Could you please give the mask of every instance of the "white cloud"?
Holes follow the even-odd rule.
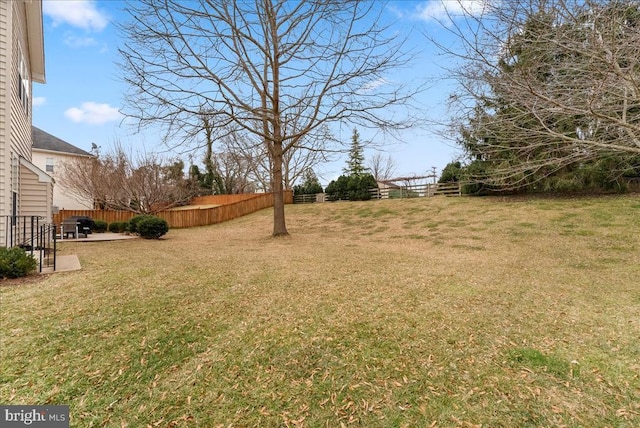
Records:
[[[485,11],[487,0],[431,0],[417,7],[418,18],[425,21],[439,21],[448,20],[452,17],[467,15],[480,15]]]
[[[379,87],[389,84],[389,82],[385,79],[381,77],[366,83],[360,88],[358,92],[361,93],[368,93],[373,91]]]
[[[107,104],[100,104],[93,102],[85,102],[79,107],[73,107],[66,110],[64,115],[76,123],[85,123],[95,125],[103,124],[107,122],[120,120],[122,116],[118,109]]]
[[[45,0],[43,3],[43,13],[52,19],[55,26],[66,24],[86,30],[100,32],[107,26],[109,21],[107,15],[97,9],[94,0]]]
[[[44,97],[34,97],[32,101],[33,107],[37,107],[45,104],[46,102],[46,98]]]
[[[94,38],[90,37],[80,37],[70,34],[65,37],[64,42],[68,46],[74,48],[87,47],[92,46],[96,46],[98,43]]]
[[[401,19],[405,17],[405,13],[400,8],[393,4],[388,4],[386,7],[388,11],[395,15],[396,18]]]

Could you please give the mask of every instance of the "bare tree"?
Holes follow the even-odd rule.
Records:
[[[239,131],[230,133],[229,137],[224,139],[222,143],[224,150],[230,153],[234,153],[239,157],[243,159],[243,164],[246,170],[246,175],[247,179],[255,183],[255,188],[265,192],[271,192],[273,185],[271,161],[267,148],[263,141],[259,140],[254,136],[245,132]],[[283,156],[283,165],[287,164]]]
[[[256,190],[255,182],[251,178],[251,167],[253,160],[235,152],[225,151],[227,152],[215,153],[212,157],[212,161],[215,166],[216,173],[220,178],[220,185],[217,193],[231,194],[244,193],[250,193]]]
[[[214,127],[208,116],[203,115],[202,129],[204,138],[204,142],[196,147],[204,146],[205,152],[203,159],[206,173],[201,178],[207,177],[205,187],[214,193],[234,193],[253,192],[257,190],[268,192],[272,189],[271,163],[267,148],[264,143],[245,131],[232,129],[228,127]],[[285,189],[292,189],[295,182],[303,175],[305,170],[316,166],[331,159],[332,153],[328,151],[327,146],[334,139],[328,131],[323,129],[318,132],[309,133],[300,144],[283,153],[283,185]]]
[[[481,14],[476,10],[454,16],[451,12],[445,26],[459,42],[455,47],[439,45],[453,60],[448,62],[456,65],[447,71],[459,83],[457,92],[451,96],[454,117],[453,136],[463,145],[474,161],[483,162],[487,167],[488,177],[478,176],[505,189],[523,186],[567,168],[573,168],[611,156],[630,157],[640,155],[640,7],[636,1],[515,0],[507,2],[486,0]],[[456,10],[464,9],[465,2],[459,1]]]
[[[225,0],[200,0],[189,2],[177,0],[140,0],[129,4],[130,23],[122,26],[124,45],[121,49],[123,74],[132,89],[127,98],[127,114],[141,124],[165,124],[168,136],[182,129],[198,129],[198,115],[202,111],[211,112],[212,123],[229,125],[250,135],[266,147],[274,197],[274,236],[287,235],[284,211],[283,159],[288,152],[303,145],[305,138],[332,123],[347,121],[394,131],[412,125],[409,103],[416,92],[415,81],[408,85],[387,78],[409,63],[410,55],[402,50],[403,41],[378,18],[384,8],[376,2],[353,0],[303,0],[292,2],[281,0],[259,0],[248,2]],[[385,114],[391,107],[394,114]]]
[[[194,190],[183,176],[184,164],[180,161],[171,162],[149,153],[139,154],[135,157],[126,153],[120,146],[113,151],[93,158],[78,158],[61,164],[61,173],[68,190],[72,193],[83,198],[92,199],[97,207],[101,208],[131,211],[142,214],[152,214],[162,210],[187,203],[194,195]]]
[[[79,158],[67,161],[60,164],[60,175],[65,183],[66,189],[69,193],[82,199],[93,201],[95,207],[100,208],[106,208],[111,206],[108,202],[120,199],[119,192],[123,185],[122,178],[124,174],[123,163],[121,160],[111,155],[107,155],[102,157],[95,156],[90,158]]]
[[[283,188],[289,190],[293,189],[293,185],[302,177],[306,170],[312,169],[321,163],[330,161],[333,157],[334,153],[328,149],[329,144],[334,141],[330,133],[325,128],[307,135],[295,146],[283,153],[282,162],[282,172]],[[247,160],[247,166],[251,172],[250,176],[259,186],[263,191],[271,191],[273,187],[272,160],[267,151],[265,145],[245,133],[243,138],[238,137],[234,132],[234,138],[226,138],[226,150],[240,154]]]
[[[209,115],[203,113],[201,117],[204,137],[205,154],[203,158],[205,170],[204,174],[199,173],[199,169],[196,170],[200,186],[208,192],[215,194],[246,193],[255,191],[256,186],[251,177],[253,160],[245,154],[236,150],[237,133],[224,126],[218,127],[214,126]],[[216,143],[217,148],[214,152],[214,143]]]
[[[397,166],[395,161],[391,155],[384,156],[380,153],[376,152],[370,159],[367,163],[367,167],[371,173],[378,182],[391,179],[395,173]]]

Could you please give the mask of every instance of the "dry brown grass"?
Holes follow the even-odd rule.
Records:
[[[271,212],[267,210],[227,223],[202,228],[170,231],[163,240],[64,244],[63,251],[80,255],[82,272],[54,275],[37,284],[1,288],[3,345],[0,403],[68,403],[77,426],[258,426],[520,426],[634,426],[640,422],[640,251],[640,199],[636,196],[602,198],[515,200],[463,198],[380,201],[287,206],[290,238],[271,239]]]

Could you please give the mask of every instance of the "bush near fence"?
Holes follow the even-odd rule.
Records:
[[[273,194],[269,193],[259,194],[215,195],[202,196],[194,198],[189,205],[220,205],[215,207],[174,210],[168,210],[160,212],[154,215],[167,221],[170,228],[184,228],[208,225],[230,220],[273,206]],[[124,211],[100,210],[61,210],[53,216],[53,222],[59,226],[64,219],[73,216],[88,216],[95,220],[102,220],[108,223],[117,222],[127,222],[137,214],[132,212]],[[285,191],[285,204],[293,204],[293,191]]]

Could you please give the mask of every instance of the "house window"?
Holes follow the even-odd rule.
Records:
[[[17,193],[19,188],[19,158],[15,154],[11,153],[11,190]]]
[[[54,172],[54,160],[55,159],[48,157],[46,159],[46,172],[50,173]]]
[[[18,74],[18,96],[26,113],[29,114],[29,108],[30,102],[29,103],[30,92],[29,94],[30,86],[29,73],[24,57],[21,52]]]
[[[11,208],[12,214],[12,225],[15,225],[16,223],[18,211],[17,207],[18,203],[18,193],[13,191],[12,192],[12,210]]]

